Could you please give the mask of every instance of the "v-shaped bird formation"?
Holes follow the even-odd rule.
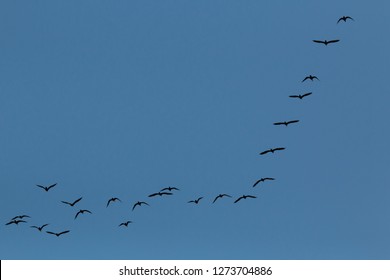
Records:
[[[235,198],[229,194],[223,193],[219,193],[208,200],[207,197],[198,195],[187,201],[188,204],[193,204],[193,207],[201,207],[206,203],[213,205],[218,204],[241,204],[246,200],[256,199],[258,196],[251,194],[245,194]],[[131,205],[124,200],[117,197],[111,197],[106,200],[105,211],[110,211],[111,208],[123,205],[133,212],[137,208],[136,212],[140,211],[147,206],[152,208],[153,204],[148,201],[139,200]],[[152,202],[168,199],[175,197],[177,192],[181,193],[181,188],[168,186],[148,195],[145,199],[151,198]],[[19,229],[19,224],[25,224],[29,221],[25,218],[32,219],[29,215],[23,214],[15,216],[5,223],[6,226],[16,225]],[[270,156],[278,156],[275,154],[283,154],[287,147],[273,147],[262,151],[258,154],[267,158]],[[73,219],[75,223],[80,223],[90,215],[94,215],[92,211],[88,209],[79,209],[74,215]],[[255,181],[249,190],[254,190],[259,189],[259,186],[266,186],[276,179],[272,177],[262,177]],[[295,127],[301,121],[297,119],[274,122],[273,125],[278,126],[287,127],[293,123]],[[70,202],[65,200],[59,201],[69,206],[64,208],[74,209],[76,204],[84,204],[82,196]],[[57,183],[53,183],[48,185],[44,185],[36,184],[36,186],[46,192],[55,192],[57,188]],[[340,42],[340,39],[324,40],[314,39],[313,43],[322,44],[326,46]],[[72,231],[69,229],[62,229],[62,231],[55,231],[49,230],[45,233],[59,237]],[[41,232],[44,231],[44,228],[51,227],[49,223],[39,223],[40,225],[33,225],[29,227]],[[123,222],[112,224],[119,228],[128,228],[130,224],[135,223],[131,220],[127,220]],[[311,74],[303,77],[302,83],[310,80],[312,82],[318,82],[321,80],[316,76]],[[292,98],[301,100],[313,94],[313,92],[309,92],[301,94],[289,95]],[[354,21],[353,17],[347,16],[342,16],[337,21],[337,25],[341,22]]]

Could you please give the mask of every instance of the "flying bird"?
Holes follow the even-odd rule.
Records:
[[[143,204],[150,206],[148,203],[141,201],[136,202],[133,206],[132,211],[134,210],[136,206],[141,206]]]
[[[233,202],[236,203],[240,201],[242,199],[252,198],[256,198],[256,196],[248,195],[244,195],[240,197]]]
[[[273,124],[276,125],[285,125],[286,127],[290,124],[292,123],[296,123],[300,121],[298,120],[290,120],[292,121],[277,122]]]
[[[79,202],[82,198],[83,197],[81,197],[77,199],[73,202],[72,203],[64,201],[61,201],[62,203],[67,204],[73,207],[75,204]]]
[[[253,186],[254,187],[261,182],[263,182],[267,180],[276,180],[274,178],[266,177],[264,178],[262,178],[256,181]]]
[[[338,19],[337,24],[338,24],[342,19],[345,23],[347,20],[348,19],[355,21],[354,20],[352,17],[348,16],[342,16],[342,17]]]
[[[120,224],[119,223],[119,228],[120,226],[124,226],[128,227],[129,223],[134,223],[131,221],[127,221],[125,222],[124,222]]]
[[[198,204],[199,202],[203,197],[200,197],[194,200],[188,201],[188,203],[193,203]]]
[[[259,154],[262,155],[269,153],[269,152],[274,153],[275,151],[284,150],[286,149],[283,147],[280,147],[276,148],[272,148],[264,151]]]
[[[329,40],[331,41],[323,40],[325,41],[319,40],[313,40],[313,42],[317,43],[321,43],[327,46],[329,44],[338,42],[341,40],[336,39],[338,40]]]
[[[54,184],[53,184],[47,187],[40,185],[35,185],[43,189],[47,192],[52,188],[58,184],[56,183]]]
[[[75,219],[77,218],[79,214],[84,214],[85,212],[88,213],[92,214],[93,213],[88,210],[79,210],[75,216],[74,220]]]
[[[149,197],[153,197],[158,195],[159,196],[167,195],[171,195],[174,193],[168,192],[163,192],[161,191],[157,193],[154,193],[148,196]]]
[[[168,187],[164,188],[160,190],[161,192],[166,190],[170,191],[175,190],[180,190],[178,188],[174,187]]]
[[[6,225],[14,224],[18,225],[20,223],[26,223],[26,221],[20,220],[13,220],[5,224]]]
[[[55,233],[50,231],[45,231],[49,234],[56,235],[58,237],[63,234],[65,234],[71,231],[69,230],[67,230],[59,233]]]
[[[40,226],[31,226],[31,228],[35,228],[39,230],[39,231],[43,231],[41,230],[46,226],[50,224],[45,224],[39,227]]]
[[[308,76],[307,76],[301,81],[303,82],[307,80],[308,79],[310,79],[312,81],[315,79],[319,80],[318,77],[310,75]]]
[[[32,218],[30,216],[26,215],[18,215],[20,216],[16,216],[10,220],[13,220],[27,218]]]
[[[300,95],[290,95],[289,97],[293,98],[297,98],[301,99],[312,94],[312,92],[310,92]]]
[[[218,197],[217,195],[213,201],[214,204],[218,198],[229,197],[231,198],[231,196],[227,194],[219,194]]]
[[[110,198],[107,203],[106,207],[108,207],[111,202],[113,202],[117,201],[121,202],[121,200],[119,198],[115,197],[111,198]]]

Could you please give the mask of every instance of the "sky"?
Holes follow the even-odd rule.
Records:
[[[21,1],[0,2],[0,220],[0,259],[333,259],[390,259],[390,237],[389,118],[390,87],[388,81],[390,38],[388,31],[390,2],[386,1],[259,1],[255,0],[111,1]],[[169,196],[153,197],[149,195],[169,186],[181,189]],[[25,223],[6,225],[15,215],[29,215]],[[283,151],[260,155],[263,150],[285,146]],[[340,39],[338,43],[325,46],[314,41]],[[300,121],[285,127],[272,124],[295,119]],[[343,15],[354,17],[354,21],[335,23]],[[251,187],[262,176],[276,178]],[[301,81],[309,74],[318,76],[319,81]],[[47,192],[35,185],[47,185],[58,184]],[[110,197],[118,197],[122,200],[105,207]],[[313,92],[301,100],[288,96]],[[66,230],[71,231],[58,237],[44,231],[60,232]],[[258,198],[234,201],[242,195],[252,195]],[[81,199],[73,208],[60,201],[75,201]],[[133,222],[127,228],[117,226],[128,219]],[[74,218],[79,209],[88,209],[92,214],[84,213]],[[220,192],[231,195],[212,202]],[[133,207],[136,201],[146,201],[149,205]],[[48,224],[41,232],[30,226]],[[198,205],[187,202],[203,196]]]

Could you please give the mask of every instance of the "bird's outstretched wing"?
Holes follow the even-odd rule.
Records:
[[[301,96],[304,97],[308,96],[312,94],[312,92],[308,92],[310,93],[306,93]]]
[[[309,80],[309,77],[305,77],[302,81],[303,82],[307,80],[308,78]]]
[[[236,203],[240,201],[242,198],[243,200],[243,196],[240,197],[233,202]]]
[[[282,125],[286,123],[281,122],[277,122],[272,124],[277,125]]]
[[[76,219],[80,213],[83,213],[80,211],[79,210],[76,214],[74,219]]]
[[[253,186],[254,187],[263,180],[260,179],[256,181]]]
[[[260,153],[260,155],[262,155],[266,154],[270,152],[270,150],[266,150]]]
[[[72,206],[72,204],[70,202],[62,201],[61,200],[62,203]]]
[[[40,185],[35,185],[37,186],[45,190],[47,189],[43,186],[41,185]]]
[[[284,147],[277,147],[279,148],[274,148],[274,151],[282,150],[286,150],[285,149]]]
[[[288,121],[287,124],[296,123],[300,121],[298,120],[290,120],[292,121]]]
[[[299,98],[299,95],[289,95],[290,98]]]
[[[222,196],[219,195],[217,196],[216,196],[212,203],[215,203],[216,200]]]
[[[57,235],[56,233],[50,231],[46,231],[46,233],[50,234]]]
[[[12,221],[9,222],[4,225],[9,225],[13,223],[17,224],[16,223],[13,219]]]
[[[39,227],[35,226],[31,226],[29,227],[39,229]]]
[[[148,196],[149,197],[153,197],[159,195],[161,193],[154,193]]]
[[[71,230],[68,230],[58,233],[58,236],[64,234],[71,232],[69,231]]]
[[[341,41],[337,39],[338,40],[331,40],[327,42],[329,43],[335,43]]]
[[[51,189],[52,188],[58,184],[56,183],[54,184],[53,184],[48,187],[47,186],[47,190]]]
[[[325,43],[325,42],[320,40],[313,40],[313,42],[318,43],[326,44]]]
[[[248,198],[258,198],[256,196],[250,195],[245,196]]]
[[[81,197],[77,199],[72,203],[74,205],[80,201],[81,199],[82,201],[82,197]]]
[[[92,212],[88,210],[84,210],[84,212],[86,212],[92,214]]]
[[[189,203],[195,203],[195,200],[191,200],[189,201],[187,202]]]

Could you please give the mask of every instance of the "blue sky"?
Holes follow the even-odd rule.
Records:
[[[3,224],[0,230],[0,259],[390,259],[389,153],[388,106],[390,99],[388,77],[390,38],[388,34],[390,4],[384,1],[263,1],[3,1],[0,5],[0,171],[0,213]],[[168,186],[181,188],[171,196],[148,199],[148,195]],[[45,223],[50,231],[72,230],[58,238],[29,227]],[[26,224],[4,226],[13,217],[22,214],[31,215]],[[287,147],[285,151],[260,157],[259,152],[277,146]],[[313,39],[340,39],[339,43],[325,46],[312,43]],[[276,127],[272,123],[299,118],[299,123],[286,127]],[[252,188],[253,183],[262,177],[275,177],[274,181]],[[314,93],[301,101],[287,96],[307,92]],[[300,83],[309,73],[318,76],[320,81]],[[107,199],[117,196],[123,201],[106,208]],[[256,195],[256,199],[232,202],[243,194]],[[35,184],[47,185],[59,183],[47,193],[40,189]],[[150,205],[130,210],[137,200],[147,201]],[[227,193],[233,197],[211,202],[218,193]],[[60,200],[71,201],[84,197],[73,209]],[[78,209],[89,209],[93,215],[84,214],[73,220]],[[336,23],[342,15],[352,16],[356,21]],[[186,202],[201,196],[205,197],[197,206]],[[135,222],[127,228],[117,226],[126,219]]]

